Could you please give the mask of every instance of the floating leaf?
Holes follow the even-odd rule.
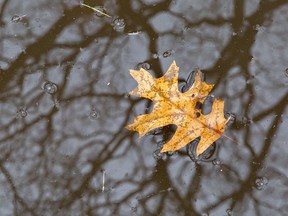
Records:
[[[200,110],[195,108],[197,103],[203,103],[214,85],[201,81],[201,73],[199,69],[196,75],[194,83],[187,91],[183,93],[178,90],[178,68],[174,60],[170,67],[162,77],[158,78],[153,78],[151,74],[144,69],[136,70],[130,70],[130,73],[138,83],[138,86],[129,93],[132,95],[143,97],[152,100],[154,103],[154,108],[151,113],[142,115],[135,118],[133,123],[126,126],[127,129],[137,131],[141,137],[149,131],[155,128],[161,127],[172,124],[176,125],[177,129],[173,137],[163,147],[160,152],[175,151],[183,147],[195,139],[201,137],[196,149],[196,154],[198,155],[204,152],[209,146],[223,135],[225,126],[229,120],[224,118],[224,102],[220,99],[215,99],[212,106],[212,110],[209,114],[205,115]]]

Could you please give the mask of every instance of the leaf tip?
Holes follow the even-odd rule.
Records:
[[[173,65],[177,67],[176,61],[174,59],[171,65]]]
[[[197,157],[204,152],[204,150],[197,147],[196,150],[196,155]]]
[[[170,151],[175,151],[179,149],[174,145],[170,145],[164,144],[164,145],[161,150],[160,153],[164,153]]]
[[[133,77],[136,76],[139,71],[138,70],[130,69],[129,71],[131,76]]]

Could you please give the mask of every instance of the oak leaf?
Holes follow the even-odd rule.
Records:
[[[175,151],[183,147],[195,139],[201,137],[196,149],[196,154],[198,155],[202,153],[224,133],[224,129],[229,119],[225,119],[224,114],[224,102],[220,99],[215,99],[212,106],[212,110],[209,114],[205,115],[198,109],[196,107],[197,102],[203,103],[214,85],[201,81],[201,73],[199,69],[196,75],[194,83],[187,91],[182,93],[178,89],[178,68],[174,60],[170,67],[162,77],[158,78],[153,78],[151,74],[142,68],[139,70],[130,70],[130,73],[134,79],[138,82],[138,86],[129,93],[132,95],[143,97],[152,100],[154,103],[154,108],[151,113],[142,115],[135,118],[133,123],[126,126],[127,129],[137,131],[141,137],[151,130],[160,127],[172,124],[177,125],[177,130],[171,139],[165,144],[160,152]]]

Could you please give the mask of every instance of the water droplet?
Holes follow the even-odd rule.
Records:
[[[166,58],[172,55],[173,51],[174,50],[168,50],[163,53],[163,57]]]
[[[14,15],[11,19],[12,22],[17,23],[23,21],[23,19],[27,16],[25,15],[20,16],[18,15]]]
[[[125,28],[126,24],[125,25],[125,20],[121,18],[117,18],[113,20],[112,25],[114,30],[118,32],[122,32]]]
[[[94,120],[98,118],[99,118],[99,113],[96,109],[92,109],[90,112],[89,117],[90,119]]]
[[[286,70],[284,72],[285,76],[288,77],[288,68],[286,68]]]
[[[218,166],[222,164],[221,160],[217,158],[213,160],[212,163],[213,165]]]
[[[140,70],[142,68],[146,70],[147,70],[151,69],[151,65],[147,62],[140,62],[142,63],[138,63],[135,68],[135,69]]]
[[[257,179],[256,177],[255,184],[256,185],[254,185],[256,189],[261,190],[265,188],[268,183],[268,179],[265,177],[258,177]]]
[[[43,88],[46,93],[50,94],[54,94],[56,93],[58,88],[56,84],[52,82],[48,81],[47,81],[43,84]]]
[[[24,108],[20,108],[17,112],[17,117],[21,118],[25,118],[27,115],[27,110]]]

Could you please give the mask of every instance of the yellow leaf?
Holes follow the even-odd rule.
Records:
[[[187,91],[183,93],[178,90],[178,68],[174,60],[170,67],[162,77],[158,78],[153,78],[151,74],[144,69],[136,70],[130,70],[130,73],[138,83],[138,86],[129,94],[150,99],[154,102],[154,108],[151,113],[142,115],[135,118],[133,123],[126,126],[127,129],[137,131],[141,137],[151,130],[160,127],[172,124],[177,125],[177,130],[173,136],[163,147],[160,152],[175,151],[183,147],[198,137],[201,137],[200,141],[197,146],[196,153],[198,155],[202,153],[214,142],[221,137],[224,132],[225,127],[229,119],[225,119],[224,114],[224,102],[219,99],[215,99],[210,113],[206,115],[202,114],[201,110],[195,108],[197,102],[203,103],[205,99],[214,86],[201,81],[201,73],[199,69],[196,75],[194,83]]]

